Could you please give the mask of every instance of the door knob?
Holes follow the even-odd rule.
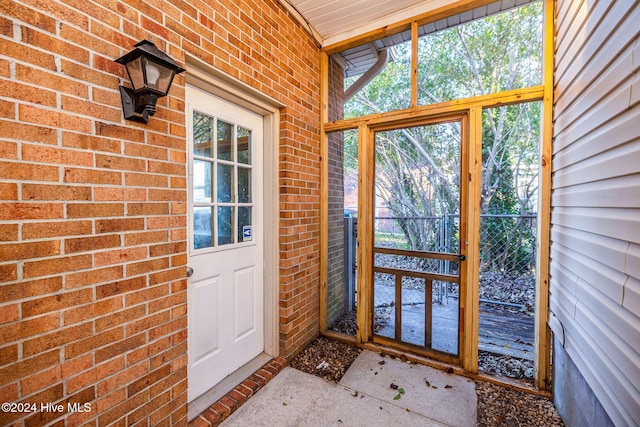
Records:
[[[187,267],[186,272],[187,277],[191,277],[192,276],[194,272],[193,268],[189,267]]]

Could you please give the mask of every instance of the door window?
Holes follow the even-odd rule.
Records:
[[[214,116],[194,111],[193,116],[193,186],[192,190],[193,214],[193,249],[217,248],[252,241],[253,208],[252,181],[253,177],[251,157],[252,135],[251,130]]]

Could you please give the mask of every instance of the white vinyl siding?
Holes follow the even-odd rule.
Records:
[[[563,345],[615,425],[638,425],[640,417],[640,38],[640,7],[638,1],[581,1],[559,0],[556,5],[556,44],[554,94],[553,156],[550,287],[550,325],[559,342]]]

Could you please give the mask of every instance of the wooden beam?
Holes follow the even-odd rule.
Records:
[[[405,256],[421,258],[426,258],[452,261],[456,262],[460,261],[460,256],[457,254],[439,252],[435,252],[412,250],[407,250],[391,248],[379,247],[374,247],[374,253],[383,254],[387,254],[401,256]]]
[[[497,93],[421,106],[414,108],[383,113],[350,119],[336,121],[325,124],[325,130],[330,131],[353,129],[363,125],[374,126],[385,125],[394,126],[395,124],[417,119],[424,116],[434,117],[450,115],[457,112],[465,112],[474,107],[491,108],[520,103],[543,100],[544,94],[544,86],[534,86],[529,88],[516,89]]]
[[[538,228],[537,243],[538,247],[536,264],[538,268],[536,287],[535,318],[535,346],[534,361],[535,365],[534,380],[538,388],[542,390],[550,390],[550,360],[551,338],[550,330],[548,326],[549,304],[550,223],[551,219],[550,209],[551,197],[551,180],[553,105],[554,45],[554,0],[544,0],[543,73],[543,80],[544,90],[542,128],[540,155],[540,173],[539,184],[540,192],[538,206]]]

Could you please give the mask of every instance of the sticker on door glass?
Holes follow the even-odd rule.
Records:
[[[252,241],[252,226],[248,225],[244,226],[243,227],[243,241]]]

